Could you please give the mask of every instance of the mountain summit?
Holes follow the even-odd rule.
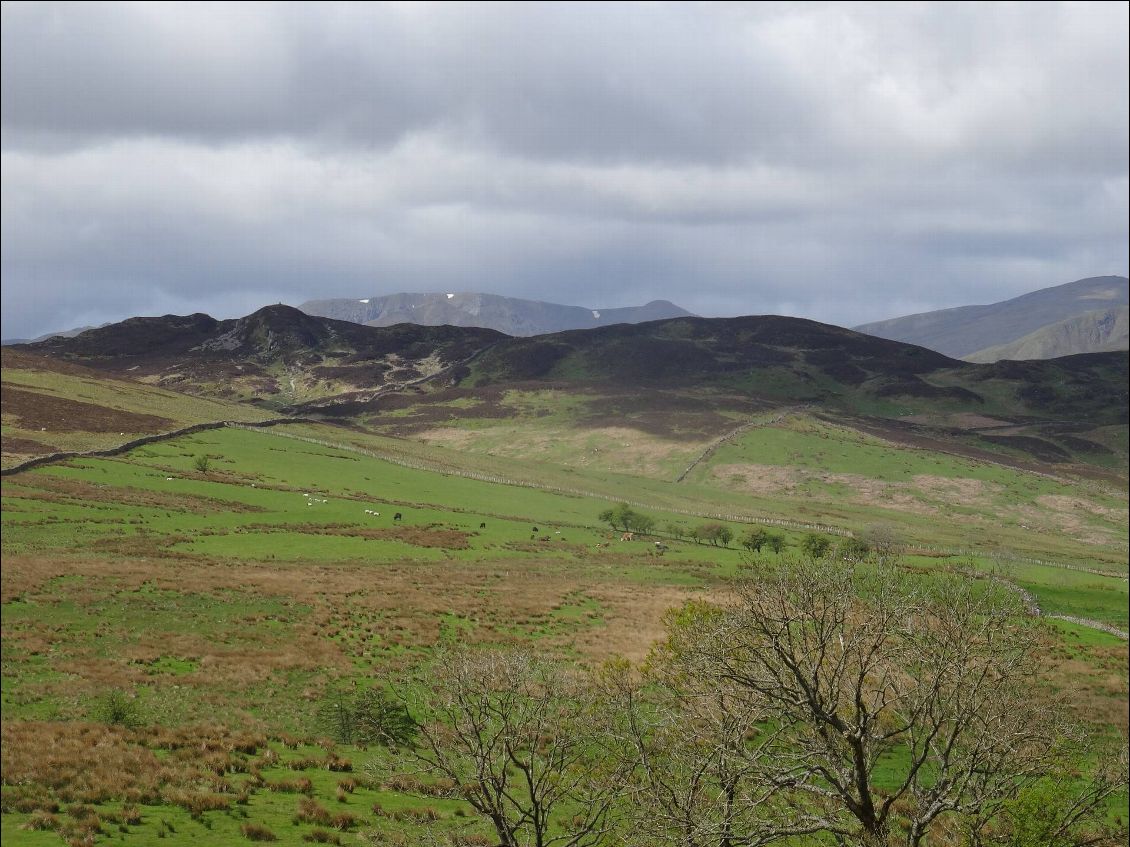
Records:
[[[669,318],[692,316],[689,312],[666,300],[654,300],[642,306],[607,309],[593,309],[489,294],[448,292],[444,293],[403,293],[371,298],[312,300],[298,307],[308,314],[373,326],[388,326],[405,323],[435,326],[444,325],[489,328],[514,336],[531,336],[576,329],[586,329],[617,324],[632,324]]]

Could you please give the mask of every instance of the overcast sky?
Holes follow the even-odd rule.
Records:
[[[1128,272],[1128,4],[668,4],[644,5],[312,4],[5,4],[2,25],[2,221],[3,337],[23,336],[142,314],[207,312],[221,318],[244,314],[268,303],[417,291],[479,291],[600,308],[666,298],[703,315],[784,313],[846,325],[923,310],[997,300],[1087,276]]]

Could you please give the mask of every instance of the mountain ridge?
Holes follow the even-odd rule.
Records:
[[[1012,343],[1043,328],[1092,311],[1125,306],[1130,300],[1127,293],[1128,279],[1120,275],[1087,278],[1035,291],[992,304],[963,306],[866,323],[853,327],[858,332],[927,347],[955,358],[964,358]],[[1053,350],[1060,355],[1098,351],[1090,349]]]
[[[435,292],[431,293],[403,293],[352,299],[338,298],[307,301],[297,307],[308,314],[372,326],[388,326],[403,323],[491,328],[512,336],[530,336],[570,330],[687,316],[692,313],[666,300],[654,300],[641,306],[596,309],[476,292]]]
[[[1016,340],[970,354],[963,358],[971,362],[991,362],[1003,359],[1051,359],[1082,350],[1090,352],[1108,352],[1126,350],[1130,344],[1130,307],[1124,306],[1116,309],[1097,310],[1068,318],[1045,326]]]

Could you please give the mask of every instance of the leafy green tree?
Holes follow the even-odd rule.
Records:
[[[743,537],[741,543],[749,552],[759,552],[769,542],[769,533],[763,528],[756,528],[748,531]]]
[[[684,525],[673,522],[669,522],[665,524],[664,529],[665,533],[670,536],[680,540],[686,535],[686,528]]]
[[[711,522],[709,523],[700,524],[696,529],[696,533],[698,538],[711,544],[717,546],[720,539],[720,534],[723,528],[721,524]]]
[[[722,546],[728,546],[733,539],[733,531],[728,527],[724,525],[720,525],[717,531],[716,536]]]
[[[630,529],[635,532],[642,535],[648,535],[653,533],[655,525],[655,521],[652,517],[638,513],[635,513]]]
[[[871,549],[868,543],[861,538],[851,537],[842,540],[836,547],[836,552],[839,558],[846,561],[855,562],[861,562],[866,560],[871,554]]]
[[[821,559],[827,554],[831,547],[831,540],[826,536],[815,533],[809,533],[803,538],[800,546],[803,553],[813,559]]]
[[[651,517],[635,511],[627,504],[621,504],[614,508],[604,510],[598,515],[598,519],[609,524],[612,529],[619,531],[630,531],[644,535],[652,533],[655,527],[655,520]]]
[[[780,554],[786,546],[785,537],[779,533],[769,533],[767,537],[767,544],[774,554]]]
[[[211,463],[210,458],[206,455],[200,455],[195,459],[193,467],[200,473],[205,474],[209,472],[211,468]]]

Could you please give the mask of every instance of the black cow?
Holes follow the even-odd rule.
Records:
[[[398,512],[394,514],[393,520],[396,521],[401,521],[402,519],[402,514]]]
[[[485,529],[486,527],[486,523],[481,521],[479,529]]]

